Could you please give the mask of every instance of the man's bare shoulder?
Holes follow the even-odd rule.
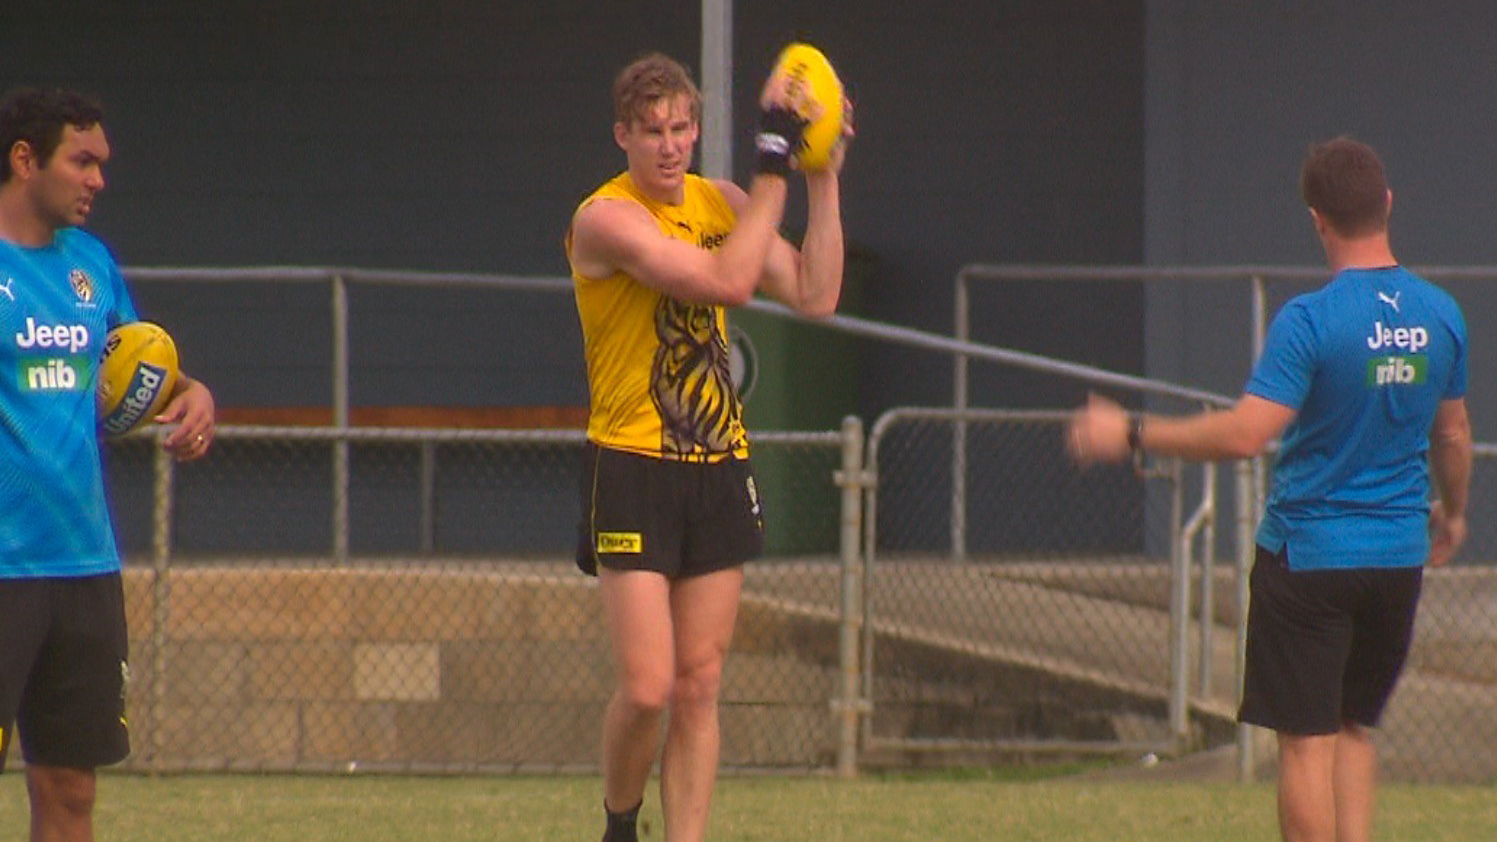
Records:
[[[626,261],[628,255],[650,242],[652,238],[662,236],[647,209],[637,202],[624,197],[601,197],[589,202],[577,211],[572,220],[571,241],[571,256],[574,267],[586,277],[601,277],[610,274]]]
[[[598,197],[578,209],[573,218],[572,228],[579,236],[587,234],[607,234],[620,230],[626,231],[642,227],[654,229],[649,212],[644,206],[634,200],[623,197]]]

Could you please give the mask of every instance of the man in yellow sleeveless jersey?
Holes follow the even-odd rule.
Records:
[[[666,842],[703,839],[719,755],[718,696],[723,662],[733,631],[746,561],[763,551],[763,511],[750,464],[741,404],[729,375],[725,309],[762,292],[807,315],[831,315],[840,294],[844,254],[839,195],[842,143],[825,170],[806,174],[809,224],[799,250],[779,235],[795,150],[805,125],[772,80],[761,100],[758,170],[746,191],[731,182],[705,179],[689,172],[699,131],[700,93],[681,64],[654,53],[627,66],[614,82],[614,139],[627,158],[627,169],[583,200],[565,239],[584,337],[591,401],[583,484],[578,566],[600,578],[601,600],[615,655],[617,683],[605,715],[603,743],[605,842],[636,842],[636,821],[659,741],[662,715],[668,713],[661,767],[661,797]]]

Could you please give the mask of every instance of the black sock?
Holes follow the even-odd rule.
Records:
[[[642,801],[633,808],[623,812],[615,812],[609,808],[605,799],[604,805],[607,821],[603,842],[638,842],[637,829],[637,821]]]

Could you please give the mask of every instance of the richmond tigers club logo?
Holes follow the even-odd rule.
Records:
[[[93,280],[83,269],[73,269],[69,275],[69,281],[78,299],[85,303],[93,301],[95,294],[95,285]]]
[[[652,397],[662,421],[662,448],[666,453],[685,454],[703,451],[715,453],[728,452],[734,445],[733,431],[741,418],[741,408],[732,385],[727,342],[716,329],[717,323],[715,308],[687,304],[662,296],[655,313],[656,334],[660,344],[654,362],[651,387]]]

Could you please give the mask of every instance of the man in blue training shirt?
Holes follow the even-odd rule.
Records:
[[[80,229],[104,183],[102,169],[110,154],[99,105],[86,97],[59,90],[20,89],[0,101],[0,770],[13,734],[18,732],[27,766],[32,841],[83,842],[91,839],[97,767],[122,761],[129,751],[125,704],[128,647],[119,558],[106,503],[97,432],[96,373],[108,329],[139,318],[118,267],[103,244]],[[179,460],[195,459],[207,452],[214,430],[214,400],[205,385],[183,374],[157,422],[177,424],[163,444]]]
[[[1276,315],[1245,393],[1232,409],[1181,418],[1130,416],[1115,403],[1095,397],[1073,416],[1067,444],[1078,462],[1118,461],[1145,449],[1196,460],[1239,459],[1256,455],[1283,434],[1251,576],[1245,685],[1239,718],[1276,731],[1279,743],[1279,820],[1287,842],[1366,842],[1371,835],[1377,757],[1367,729],[1376,726],[1402,670],[1410,646],[1424,563],[1447,563],[1465,539],[1472,442],[1466,406],[1467,332],[1460,308],[1448,294],[1396,264],[1387,234],[1392,195],[1374,150],[1346,137],[1311,146],[1301,171],[1301,191],[1334,274],[1323,288],[1293,299]],[[1429,503],[1431,468],[1439,502]]]

